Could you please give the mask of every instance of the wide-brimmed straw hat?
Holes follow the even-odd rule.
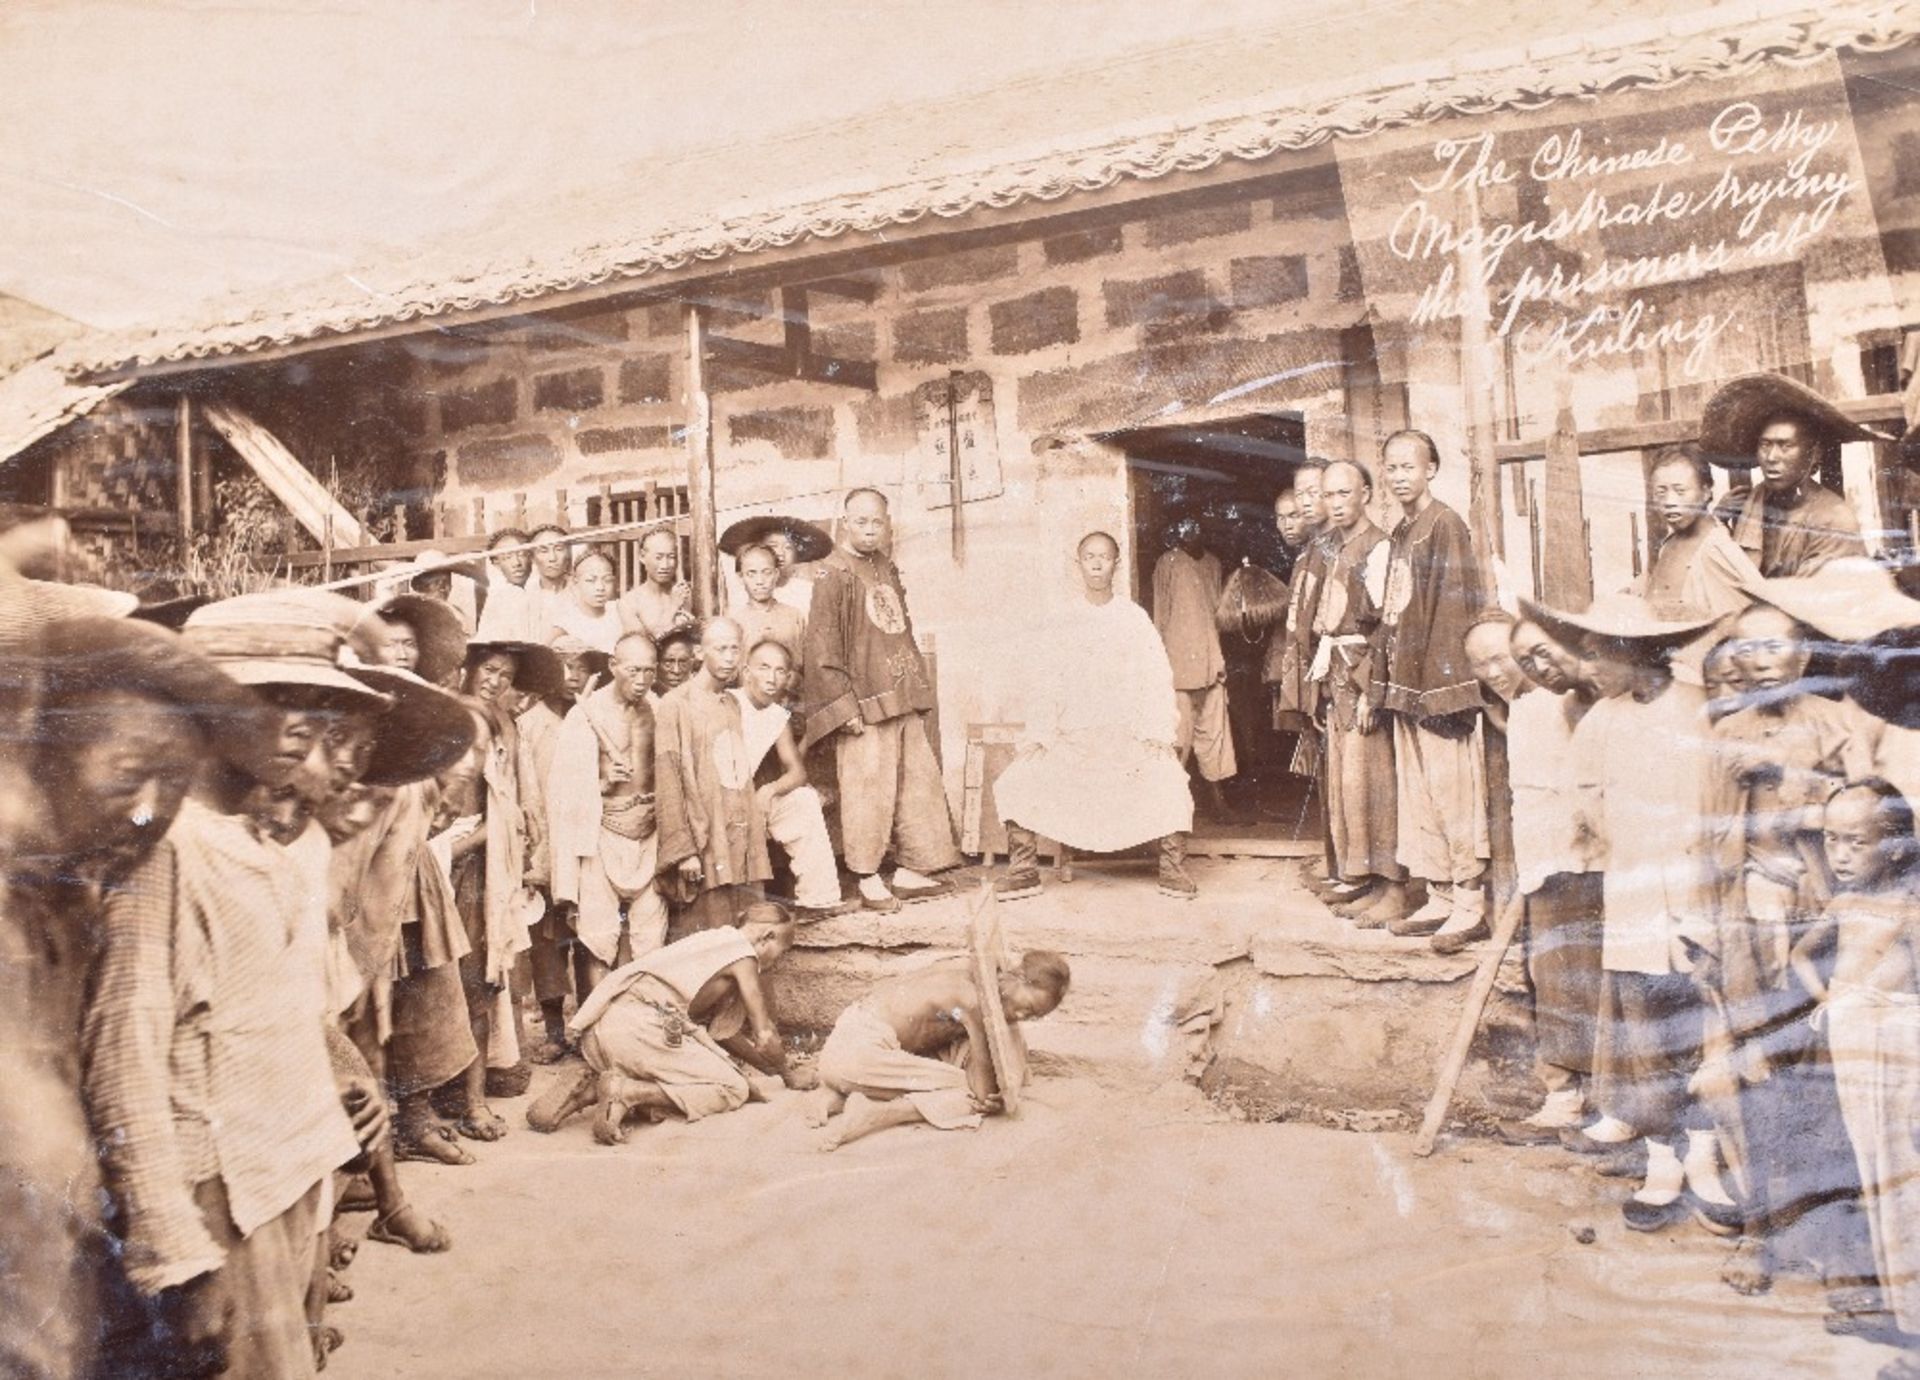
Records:
[[[1653,651],[1678,649],[1712,628],[1717,620],[1710,618],[1676,621],[1661,619],[1648,601],[1635,595],[1613,594],[1599,596],[1583,614],[1556,610],[1526,598],[1519,600],[1523,615],[1563,643],[1574,644],[1588,635],[1639,645]]]
[[[1769,421],[1786,413],[1804,421],[1821,437],[1832,442],[1893,439],[1848,418],[1837,406],[1795,379],[1775,373],[1753,373],[1737,377],[1718,389],[1707,401],[1700,423],[1699,444],[1703,456],[1713,464],[1734,468],[1753,468],[1760,434]]]
[[[352,648],[362,663],[377,663],[382,655],[380,644],[383,634],[378,624],[383,620],[404,622],[413,629],[418,649],[417,675],[424,680],[438,685],[464,665],[468,639],[462,620],[450,604],[424,595],[402,592],[364,610],[357,621],[351,637]]]
[[[335,693],[356,707],[377,711],[387,706],[386,697],[342,669],[338,662],[348,633],[358,622],[364,609],[355,601],[334,593],[309,589],[287,588],[242,595],[212,603],[194,612],[186,621],[182,636],[236,682],[255,688],[294,687]]]
[[[130,693],[171,703],[194,717],[212,750],[228,758],[246,751],[252,740],[244,730],[248,717],[259,710],[257,698],[184,638],[153,623],[118,617],[84,617],[63,620],[45,630],[30,661],[41,677],[48,704],[56,706],[90,692],[111,691]]]
[[[30,650],[49,627],[64,620],[83,618],[124,618],[139,605],[134,594],[88,585],[76,585],[26,578],[7,572],[0,575],[0,653],[15,653]]]
[[[1761,580],[1751,585],[1751,592],[1760,600],[1835,642],[1860,642],[1896,628],[1920,627],[1920,602],[1901,592],[1893,572],[1879,563],[1861,556],[1834,559],[1809,575]]]
[[[463,698],[429,683],[412,672],[397,667],[356,664],[350,659],[343,669],[389,700],[388,708],[376,719],[368,765],[359,783],[374,786],[396,786],[439,776],[471,750],[476,737],[476,724]]]
[[[516,668],[513,684],[515,689],[543,698],[565,694],[564,668],[558,655],[550,647],[540,644],[511,640],[474,641],[467,643],[466,665],[470,668],[488,655],[496,653],[510,654],[515,658]]]
[[[789,539],[794,549],[794,559],[797,564],[822,560],[833,551],[833,540],[825,530],[810,521],[788,515],[772,514],[742,519],[729,525],[719,539],[720,550],[729,555],[736,555],[747,546],[765,542],[770,535],[783,534]]]

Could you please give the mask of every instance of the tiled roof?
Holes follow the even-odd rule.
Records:
[[[1409,5],[1360,7],[1342,55],[1250,43],[1241,51],[1123,72],[1066,73],[1044,84],[1022,83],[964,103],[892,109],[792,138],[725,150],[699,150],[650,168],[625,185],[554,205],[410,260],[297,291],[234,303],[187,327],[96,337],[61,353],[67,368],[83,374],[229,356],[415,322],[427,324],[602,284],[631,281],[813,240],[852,240],[935,218],[953,219],[1244,162],[1461,114],[1483,114],[1633,87],[1660,87],[1769,62],[1806,60],[1832,50],[1885,51],[1920,38],[1920,0],[1833,4],[1811,11],[1804,0],[1754,0],[1704,5],[1695,0],[1642,0],[1626,8],[1654,16],[1590,31],[1600,0],[1541,0],[1485,18],[1499,6]],[[1339,71],[1354,57],[1355,33],[1364,33],[1364,73],[1276,93],[1273,71]]]

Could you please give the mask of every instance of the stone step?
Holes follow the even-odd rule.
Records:
[[[1326,911],[1298,882],[1298,864],[1280,860],[1246,860],[1230,863],[1199,859],[1190,868],[1202,894],[1189,902],[1159,894],[1152,865],[1076,863],[1076,881],[1061,883],[1050,867],[1042,870],[1047,882],[1039,895],[996,904],[1007,943],[1016,951],[1030,947],[1052,948],[1071,957],[1090,954],[1216,965],[1246,956],[1254,933],[1277,922]],[[807,950],[937,948],[958,949],[964,946],[970,908],[978,899],[977,887],[968,883],[950,897],[906,906],[892,916],[863,911],[800,927],[796,947]]]

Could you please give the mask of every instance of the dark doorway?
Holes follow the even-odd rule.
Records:
[[[1291,485],[1293,473],[1305,455],[1305,422],[1297,413],[1255,413],[1219,421],[1142,427],[1102,437],[1127,455],[1134,544],[1134,597],[1152,613],[1152,570],[1167,548],[1173,524],[1187,516],[1199,521],[1206,548],[1218,557],[1225,575],[1246,561],[1288,579],[1292,560],[1279,540],[1272,510],[1276,496]],[[1319,837],[1309,782],[1288,772],[1296,739],[1273,730],[1269,689],[1263,679],[1270,634],[1250,640],[1237,630],[1220,634],[1227,670],[1227,692],[1238,773],[1222,787],[1228,810],[1224,816],[1210,806],[1205,792],[1197,789],[1196,847],[1213,840],[1287,842]]]

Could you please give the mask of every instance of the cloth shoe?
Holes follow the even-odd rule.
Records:
[[[891,891],[903,904],[934,899],[951,893],[952,887],[950,883],[923,875],[905,867],[896,867],[891,882]]]
[[[1400,937],[1423,937],[1432,935],[1441,929],[1453,913],[1454,904],[1452,888],[1429,882],[1427,900],[1421,907],[1405,918],[1388,922],[1389,932]]]
[[[1720,1177],[1717,1136],[1712,1130],[1689,1130],[1687,1151],[1682,1165],[1690,1208],[1697,1221],[1707,1230],[1717,1235],[1732,1236],[1740,1233],[1745,1221],[1744,1214],[1728,1193]]]
[[[1163,894],[1184,900],[1195,899],[1199,889],[1185,866],[1187,836],[1183,833],[1172,833],[1160,840],[1159,853],[1158,890]]]
[[[1584,1114],[1584,1096],[1578,1088],[1562,1088],[1549,1093],[1539,1109],[1525,1119],[1526,1124],[1552,1130],[1578,1127]]]
[[[897,912],[901,906],[900,901],[877,874],[868,874],[858,878],[858,889],[864,908],[884,914]]]
[[[1675,1221],[1684,1210],[1682,1198],[1686,1177],[1682,1163],[1672,1146],[1663,1140],[1646,1138],[1648,1164],[1646,1180],[1623,1207],[1623,1220],[1629,1229],[1644,1232],[1657,1231]]]
[[[1586,1154],[1601,1154],[1616,1150],[1632,1142],[1636,1137],[1635,1129],[1614,1117],[1604,1115],[1586,1126],[1564,1132],[1562,1139],[1567,1148]]]
[[[1431,945],[1436,952],[1445,955],[1456,953],[1490,936],[1491,931],[1486,918],[1485,893],[1481,884],[1455,886],[1452,891],[1453,905],[1447,920],[1431,939]]]

